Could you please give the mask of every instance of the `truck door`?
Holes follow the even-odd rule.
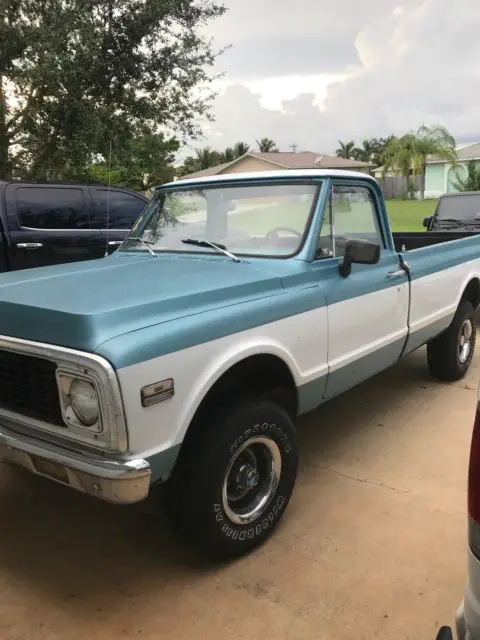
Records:
[[[10,183],[5,192],[8,225],[11,243],[11,268],[15,270],[103,257],[101,232],[90,227],[90,195],[87,187],[80,185],[60,185],[17,183]]]
[[[317,264],[325,271],[323,288],[326,296],[328,319],[328,376],[324,398],[330,398],[372,376],[396,362],[400,356],[406,340],[408,319],[409,287],[407,274],[401,269],[399,259],[383,226],[379,208],[380,198],[370,184],[357,182],[347,183],[343,181],[332,185],[320,233]],[[381,249],[379,263],[372,265],[353,264],[350,276],[345,277],[339,274],[338,265],[342,262],[346,241],[358,238],[367,239],[379,244]]]

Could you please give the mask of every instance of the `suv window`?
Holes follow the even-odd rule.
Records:
[[[146,206],[146,202],[142,199],[132,194],[118,191],[110,191],[107,189],[94,189],[93,194],[96,205],[96,210],[92,216],[92,227],[98,229],[103,229],[107,228],[107,210],[109,220],[108,229],[130,229],[141,213]]]
[[[350,239],[365,239],[379,244],[384,249],[384,243],[378,221],[376,206],[371,190],[362,186],[343,186],[333,185],[327,204],[318,243],[317,258],[323,258],[335,256],[343,256],[346,242]]]
[[[77,188],[19,187],[16,191],[16,201],[17,215],[21,226],[38,229],[62,230],[69,229],[89,229],[89,217],[83,191]]]

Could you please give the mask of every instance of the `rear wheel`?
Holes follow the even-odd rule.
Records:
[[[276,528],[287,506],[295,484],[298,462],[296,436],[291,419],[281,407],[270,401],[253,400],[241,405],[232,405],[224,411],[211,418],[208,425],[204,425],[188,443],[175,470],[166,496],[168,510],[178,533],[191,544],[217,561],[242,556],[265,542]]]
[[[469,301],[464,300],[460,303],[450,327],[427,345],[427,359],[430,372],[438,378],[447,381],[455,381],[460,379],[467,373],[473,357],[476,340],[476,333],[475,310]]]

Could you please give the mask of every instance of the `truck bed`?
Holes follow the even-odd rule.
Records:
[[[480,232],[476,231],[471,232],[467,231],[425,231],[421,232],[404,232],[392,233],[396,252],[408,251],[425,247],[478,235]]]

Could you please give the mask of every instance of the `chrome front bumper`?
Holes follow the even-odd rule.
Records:
[[[82,492],[111,503],[126,504],[139,502],[148,496],[150,484],[151,468],[147,461],[142,459],[120,460],[110,460],[100,456],[72,451],[22,435],[18,435],[0,425],[0,459],[25,468],[34,474],[43,476]]]

